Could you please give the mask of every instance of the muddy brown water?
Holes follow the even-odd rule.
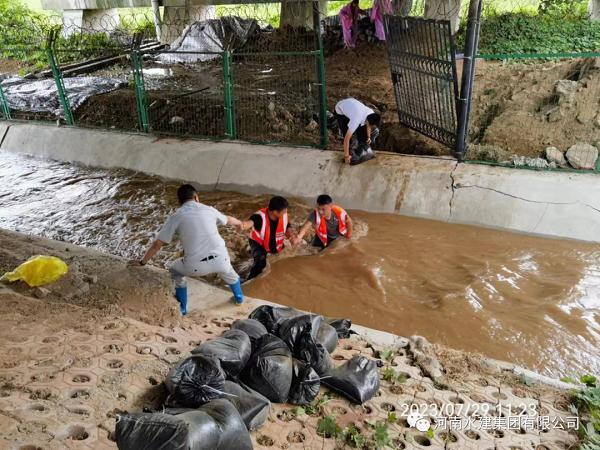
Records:
[[[363,236],[349,242],[342,242],[315,256],[296,251],[274,263],[266,275],[244,286],[247,294],[328,315],[349,317],[357,323],[403,335],[420,334],[435,342],[505,360],[509,360],[550,375],[573,375],[585,372],[600,372],[600,245],[540,238],[468,226],[462,226],[385,214],[375,214],[353,211],[352,215],[361,226]],[[102,170],[44,161],[0,152],[0,227],[91,247],[125,257],[137,257],[151,241],[167,214],[176,208],[175,193],[178,183],[124,170]],[[265,203],[267,197],[253,197],[234,193],[213,192],[202,194],[203,201],[233,215],[247,216]],[[223,230],[235,264],[242,265],[247,258],[245,236]],[[310,209],[299,202],[292,202],[291,214],[296,225]],[[173,246],[164,251],[160,263],[174,256],[177,248]]]

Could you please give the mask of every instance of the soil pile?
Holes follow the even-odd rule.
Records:
[[[59,244],[39,238],[35,238],[0,229],[0,273],[10,271],[33,255],[44,254],[58,257],[69,265],[69,272],[57,282],[44,287],[32,288],[21,282],[1,286],[12,291],[13,295],[43,299],[51,310],[63,308],[68,305],[68,310],[84,308],[88,317],[100,317],[112,314],[129,317],[148,323],[158,323],[169,326],[180,322],[180,316],[172,301],[170,278],[164,271],[141,271],[127,266],[127,261],[64,243]]]

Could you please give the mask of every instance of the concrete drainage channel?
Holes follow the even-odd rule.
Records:
[[[254,145],[235,142],[184,141],[173,139],[158,139],[144,135],[119,133],[39,125],[4,123],[0,125],[1,150],[106,168],[118,167],[139,171],[172,179],[186,179],[206,190],[235,191],[248,194],[280,193],[312,202],[319,193],[328,192],[348,208],[400,214],[450,222],[477,225],[553,237],[569,238],[596,242],[600,240],[600,198],[595,194],[598,178],[593,174],[580,174],[553,172],[539,172],[469,164],[458,164],[452,159],[416,157],[380,153],[378,160],[355,167],[343,166],[338,153],[312,149]]]
[[[251,194],[278,192],[309,200],[326,190],[350,208],[390,212],[454,222],[469,223],[554,236],[597,241],[600,229],[597,199],[592,198],[595,176],[524,172],[490,167],[458,165],[450,160],[382,155],[375,162],[352,168],[340,165],[338,154],[308,149],[256,146],[224,142],[157,140],[144,136],[20,124],[0,125],[1,150],[103,167],[121,167],[166,177],[194,181],[206,189],[234,190]],[[251,434],[254,448],[337,448],[343,441],[350,445],[361,437],[376,441],[378,436],[393,448],[465,448],[482,449],[505,448],[539,449],[570,448],[577,438],[566,430],[502,426],[501,421],[491,428],[420,431],[406,419],[412,405],[444,411],[442,416],[467,418],[483,404],[492,409],[491,417],[503,418],[526,404],[537,416],[550,417],[566,423],[571,419],[565,394],[555,389],[569,387],[510,365],[431,346],[421,339],[411,340],[355,326],[360,335],[341,340],[331,357],[339,364],[359,353],[379,361],[381,382],[377,395],[363,405],[353,405],[337,396],[322,393],[311,410],[274,403],[266,426]],[[76,448],[114,448],[114,416],[122,411],[139,409],[151,391],[156,396],[163,379],[158,372],[146,373],[144,363],[157,360],[164,368],[185,356],[193,346],[217,336],[261,302],[252,300],[241,309],[234,309],[203,284],[194,284],[194,304],[203,306],[204,316],[192,325],[172,328],[150,325],[127,318],[117,321],[114,317],[95,321],[91,335],[77,330],[64,330],[61,335],[15,336],[6,353],[23,355],[16,366],[0,368],[0,373],[17,389],[2,387],[0,407],[19,418],[41,424],[34,433],[12,435],[17,448],[35,448],[55,439]],[[79,342],[88,356],[59,371],[43,369],[48,344],[56,345],[55,339]],[[98,411],[86,404],[98,394],[98,384],[109,384],[115,397]],[[62,420],[62,403],[69,403],[70,420]],[[324,431],[323,420],[335,426]],[[205,309],[208,298],[215,308]],[[568,217],[578,217],[575,226]],[[37,369],[30,375],[29,366]]]

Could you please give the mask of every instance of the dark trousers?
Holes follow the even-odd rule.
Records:
[[[322,241],[321,240],[318,236],[315,236],[312,242],[312,246],[316,247],[322,250],[326,248]],[[336,239],[328,239],[328,245],[330,245]]]
[[[356,130],[353,135],[357,140],[359,145],[362,144],[366,144],[368,137],[367,133],[367,129],[365,125],[361,125]],[[336,117],[338,122],[338,126],[344,138],[348,130],[348,126],[350,121],[350,119],[344,115],[339,115],[341,114],[336,113]]]
[[[248,275],[247,280],[254,278],[261,274],[265,268],[267,264],[267,252],[264,247],[263,247],[252,240],[250,240],[250,252],[253,259],[253,264]]]

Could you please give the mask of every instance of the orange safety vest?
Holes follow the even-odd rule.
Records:
[[[262,226],[260,231],[253,230],[250,237],[253,240],[264,247],[267,252],[271,253],[270,244],[270,234],[271,230],[270,223],[271,221],[268,215],[267,208],[264,208],[256,212],[262,219]],[[283,250],[285,235],[288,225],[288,216],[286,212],[279,220],[276,231],[276,235],[275,237],[277,254]]]
[[[317,209],[315,209],[315,214],[316,234],[325,246],[328,244],[327,227],[326,219],[320,215]],[[348,229],[347,231],[346,221],[348,217],[347,212],[341,207],[336,205],[332,205],[332,211],[336,216],[338,220],[338,229],[341,235],[346,236]]]

